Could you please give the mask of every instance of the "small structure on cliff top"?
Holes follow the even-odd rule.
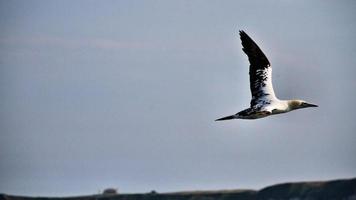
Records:
[[[118,194],[118,190],[115,188],[106,188],[103,192],[102,194],[105,195],[111,195]]]

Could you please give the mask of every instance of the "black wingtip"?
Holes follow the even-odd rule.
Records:
[[[239,34],[240,36],[247,35],[245,31],[243,30],[239,30]]]
[[[245,41],[249,41],[249,40],[253,41],[245,31],[241,30],[239,30],[239,35],[242,42]]]
[[[258,46],[252,39],[249,35],[242,30],[240,30],[240,35],[241,43],[243,48],[242,49],[247,55],[249,59],[250,64],[257,67],[261,68],[261,65],[263,69],[264,68],[270,66],[270,64],[267,58],[262,51]]]

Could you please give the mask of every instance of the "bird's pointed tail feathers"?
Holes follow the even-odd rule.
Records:
[[[215,121],[219,121],[226,120],[236,119],[236,115],[231,115],[229,116],[228,116],[221,118],[215,120]]]

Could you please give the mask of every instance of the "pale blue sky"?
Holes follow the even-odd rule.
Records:
[[[116,187],[122,192],[146,192],[154,189],[159,192],[203,189],[258,188],[278,182],[356,177],[356,109],[353,105],[356,101],[356,39],[356,3],[352,1],[284,1],[280,0],[260,1],[48,1],[8,1],[0,0],[0,95],[0,193],[28,195],[70,195],[91,194],[108,187]],[[260,46],[273,65],[273,82],[277,96],[283,99],[303,99],[321,106],[316,109],[305,109],[278,116],[252,121],[237,120],[224,122],[214,122],[216,118],[235,113],[247,107],[250,100],[247,57],[243,54],[238,36],[238,29],[245,30]]]

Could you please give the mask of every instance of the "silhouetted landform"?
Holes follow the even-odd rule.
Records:
[[[86,196],[70,197],[31,197],[17,196],[2,194],[0,196],[0,200],[32,200],[36,199],[43,200],[286,200],[284,199],[293,200],[356,200],[356,178],[351,179],[337,180],[330,181],[308,182],[286,183],[274,185],[267,187],[257,191],[255,190],[229,190],[207,191],[191,191],[183,192],[161,193],[154,191],[148,193],[136,194],[102,194]]]

